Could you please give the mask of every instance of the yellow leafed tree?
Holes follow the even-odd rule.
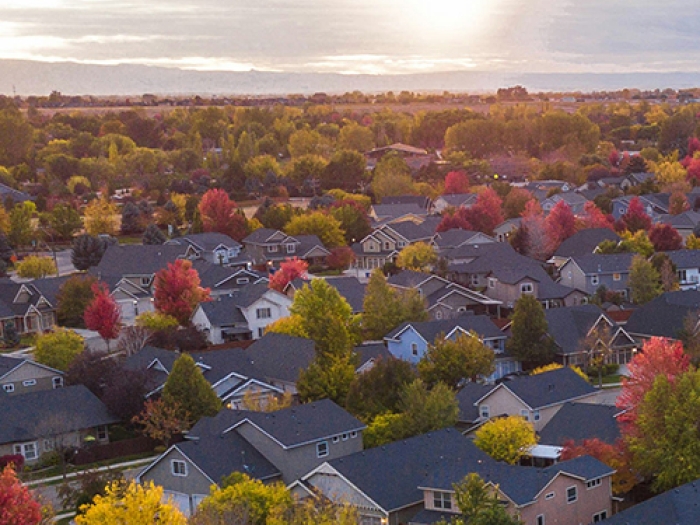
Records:
[[[495,419],[484,424],[475,434],[475,445],[495,459],[514,465],[527,452],[529,448],[537,444],[537,437],[531,423],[519,416],[510,416],[503,418]]]
[[[101,234],[114,235],[118,234],[118,218],[116,205],[110,202],[108,198],[96,199],[90,202],[85,209],[84,214],[84,221],[86,232],[93,236]]]

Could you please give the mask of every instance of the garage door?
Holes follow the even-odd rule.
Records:
[[[191,512],[190,505],[190,499],[189,495],[170,491],[164,491],[163,497],[166,501],[169,499],[178,507],[185,516],[189,516]]]

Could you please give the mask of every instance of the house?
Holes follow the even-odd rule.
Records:
[[[453,249],[466,245],[476,245],[497,242],[494,238],[480,232],[465,230],[456,228],[443,232],[436,233],[432,241],[433,245],[440,254],[448,252]]]
[[[68,277],[63,278],[44,279],[23,283],[17,283],[7,280],[0,281],[0,336],[4,336],[6,328],[11,322],[18,334],[33,333],[40,333],[50,329],[56,324],[56,300],[55,295],[57,291],[55,285],[61,285]],[[47,292],[43,294],[42,289]]]
[[[564,404],[561,408],[542,429],[539,433],[539,444],[562,447],[568,440],[579,444],[585,440],[596,439],[609,444],[614,444],[621,436],[618,417],[624,412],[613,405],[589,403],[577,403],[573,402]]]
[[[634,253],[621,253],[617,254],[591,254],[572,257],[560,267],[560,284],[583,291],[589,295],[593,295],[603,285],[607,290],[621,293],[624,297],[628,296],[627,280]]]
[[[109,245],[99,264],[89,270],[89,273],[96,276],[100,279],[111,277],[123,278],[135,286],[148,291],[152,289],[155,273],[173,263],[178,259],[184,258],[189,247],[178,245]]]
[[[266,383],[286,393],[297,394],[296,385],[301,370],[306,370],[316,356],[314,341],[308,338],[296,337],[284,334],[268,333],[247,348],[246,353],[251,360],[259,375]]]
[[[700,283],[700,250],[678,250],[665,252],[672,262],[676,269],[680,288],[682,290],[697,290]]]
[[[681,339],[683,332],[688,328],[688,323],[697,330],[700,311],[700,291],[692,290],[667,292],[634,310],[625,326],[626,331],[633,336],[642,339],[647,339],[653,337],[662,337],[672,339]]]
[[[579,231],[561,243],[553,255],[550,261],[558,267],[565,263],[569,258],[596,253],[596,249],[601,242],[608,241],[618,242],[622,239],[613,231],[606,228],[591,228]]]
[[[433,524],[446,515],[446,522],[460,514],[454,486],[462,481],[468,474],[473,472],[479,475],[495,493],[509,514],[517,516],[524,525],[542,525],[549,523],[564,525],[575,525],[599,522],[612,514],[612,476],[614,470],[591,456],[583,456],[544,468],[510,465],[494,462],[475,463],[469,459],[446,457],[439,468],[433,468],[432,472],[420,486],[424,496],[424,510],[410,520],[409,524],[424,525]]]
[[[80,448],[84,444],[87,437],[91,436],[99,442],[107,442],[109,439],[107,426],[120,420],[110,414],[102,402],[83,385],[76,385],[62,388],[39,390],[15,396],[0,392],[0,412],[2,416],[2,423],[0,427],[0,456],[11,454],[21,454],[29,464],[37,462],[43,454],[68,447]]]
[[[410,322],[404,323],[385,336],[388,351],[395,357],[415,364],[419,362],[436,339],[441,336],[445,339],[454,340],[460,334],[468,335],[473,331],[485,345],[494,351],[496,370],[486,381],[494,381],[508,374],[521,371],[521,364],[511,356],[506,353],[505,344],[507,337],[486,315],[464,315],[457,318],[439,321],[417,322]]]
[[[221,233],[211,232],[206,233],[190,234],[166,241],[165,245],[176,245],[188,247],[184,257],[195,260],[201,259],[214,264],[247,268],[250,263],[249,259],[242,253],[242,245],[227,235]]]
[[[414,202],[406,202],[408,203],[384,204],[375,204],[370,207],[369,217],[376,222],[401,222],[407,220],[419,222],[428,215],[428,209],[419,204]]]
[[[614,321],[598,306],[591,304],[546,310],[545,315],[548,325],[548,333],[556,347],[556,360],[566,366],[572,365],[586,366],[595,355],[590,355],[592,349],[586,347],[586,341],[592,338],[596,339],[596,352],[603,352],[605,356],[605,363],[616,364],[620,365],[629,363],[637,350],[638,343],[625,329]]]
[[[355,277],[342,276],[340,277],[324,277],[325,281],[331,286],[336,289],[341,296],[346,300],[351,307],[354,314],[362,313],[364,308],[363,304],[365,294],[366,284],[361,282]],[[298,278],[290,282],[287,286],[284,291],[289,298],[293,300],[294,294],[305,285],[309,283],[309,280]]]
[[[547,198],[549,195],[557,193],[566,193],[574,190],[574,186],[569,182],[556,180],[539,180],[525,183],[526,184],[518,184],[513,186],[522,187],[530,192],[540,202]]]
[[[541,207],[545,214],[547,214],[561,201],[565,202],[569,207],[575,216],[582,215],[584,211],[584,207],[588,199],[579,193],[573,192],[569,192],[567,193],[559,193],[545,198],[541,200]]]
[[[128,325],[134,323],[137,316],[143,313],[154,311],[154,298],[150,287],[146,287],[137,285],[129,278],[111,275],[104,275],[100,281],[106,284],[109,290],[111,295],[120,308],[122,322]]]
[[[623,511],[607,519],[603,523],[607,525],[654,525],[661,524],[686,525],[695,525],[700,523],[700,507],[698,503],[700,496],[700,480],[696,480],[658,495]]]
[[[210,343],[215,344],[220,344],[226,341],[254,339],[259,339],[268,325],[284,317],[289,316],[289,308],[293,302],[287,296],[268,287],[267,283],[262,283],[244,285],[240,289],[230,292],[226,295],[218,295],[211,301],[200,303],[192,313],[191,321],[197,328],[205,333]]]
[[[620,184],[620,188],[624,191],[628,190],[631,187],[639,186],[649,180],[654,181],[655,179],[655,174],[650,172],[640,172],[638,173],[632,173],[628,175],[622,180]]]
[[[27,201],[33,201],[34,199],[32,196],[24,192],[15,189],[0,182],[0,198],[5,205],[8,210],[13,206],[7,203],[15,203],[13,204],[21,203]]]
[[[477,194],[471,193],[467,193],[465,194],[448,194],[437,197],[433,203],[432,212],[436,214],[442,214],[446,209],[453,208],[469,208],[476,202]]]
[[[432,203],[429,197],[420,195],[402,195],[398,196],[388,196],[382,197],[380,204],[415,204],[426,210],[430,209]]]
[[[506,242],[515,231],[520,228],[521,218],[512,218],[508,219],[494,228],[493,234],[498,242]]]
[[[325,259],[330,253],[316,235],[304,235],[290,236],[281,231],[267,228],[259,228],[242,240],[246,251],[253,264],[259,266],[275,266],[286,259],[295,257],[307,261],[310,266],[321,266],[325,264]]]
[[[182,510],[189,514],[209,493],[211,486],[219,484],[222,478],[234,472],[241,472],[263,481],[281,480],[288,485],[326,461],[333,460],[362,450],[362,433],[366,426],[330,400],[323,400],[270,412],[258,412],[224,409],[212,418],[203,418],[190,431],[185,442],[174,445],[141,472],[136,478],[139,483],[153,482],[162,487],[167,495],[172,495]]]
[[[540,431],[567,402],[580,401],[593,401],[597,395],[597,390],[573,370],[565,367],[535,375],[514,377],[510,380],[491,386],[468,382],[456,396],[460,407],[460,423],[464,426],[473,425],[503,415],[520,415],[532,423],[535,430]]]
[[[693,233],[700,223],[700,213],[693,210],[688,210],[684,212],[676,215],[663,215],[659,217],[659,222],[670,225],[677,230],[685,242],[689,236]]]
[[[49,390],[63,387],[64,383],[63,372],[54,369],[24,357],[14,357],[6,355],[0,355],[0,387],[5,393],[15,395],[28,393],[43,390]]]
[[[499,308],[502,302],[490,298],[485,295],[443,278],[435,275],[407,270],[403,270],[397,274],[389,277],[386,283],[399,290],[415,289],[425,299],[428,312],[434,320],[450,319],[457,317],[468,311],[481,314],[490,312]]]
[[[361,374],[372,369],[379,360],[383,360],[394,359],[394,357],[382,342],[364,342],[361,345],[354,347],[354,351],[358,358],[359,363],[356,369],[356,374]]]
[[[638,196],[628,195],[619,197],[612,200],[612,214],[615,220],[619,220],[623,215],[627,213],[630,203],[633,198],[638,198],[641,202],[647,215],[651,218],[654,223],[658,222],[662,216],[669,214],[669,203],[670,193],[658,193],[656,194],[647,194]]]
[[[376,148],[364,153],[366,161],[366,169],[371,170],[375,168],[379,160],[386,154],[392,153],[402,158],[406,163],[413,173],[417,172],[423,167],[427,166],[435,160],[435,156],[430,154],[424,149],[415,147],[400,143],[396,143],[389,146]]]
[[[202,287],[209,288],[211,297],[227,294],[240,289],[248,284],[269,283],[269,273],[234,267],[221,266],[200,259],[193,261],[193,267],[198,273]]]

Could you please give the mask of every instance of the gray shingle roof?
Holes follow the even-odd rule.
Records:
[[[366,363],[371,360],[386,359],[394,359],[393,355],[388,350],[386,346],[382,343],[365,343],[355,347],[354,350],[358,356],[359,359],[358,368],[362,367]]]
[[[90,272],[97,275],[120,275],[151,275],[182,257],[187,250],[187,246],[167,245],[111,245],[107,249],[99,264]]]
[[[605,228],[593,228],[579,231],[569,238],[562,242],[554,255],[558,257],[571,257],[584,255],[593,253],[595,248],[602,242],[606,240],[611,240],[617,242],[621,239],[616,233],[609,229]]]
[[[459,421],[471,423],[476,421],[480,416],[478,407],[476,402],[495,388],[491,385],[469,382],[455,395],[459,406]]]
[[[545,310],[545,315],[548,325],[548,332],[559,348],[561,353],[566,355],[579,352],[581,342],[585,339],[588,333],[603,312],[598,306],[590,304],[580,306],[556,308]]]
[[[326,277],[326,282],[332,286],[338,291],[340,295],[344,297],[351,307],[354,313],[363,312],[363,307],[366,285],[362,283],[355,277]]]
[[[387,279],[388,284],[406,288],[412,288],[423,282],[431,277],[431,274],[427,273],[408,270],[403,270],[396,274],[389,276]]]
[[[467,193],[465,194],[446,194],[439,197],[443,200],[450,206],[456,207],[465,206],[469,206],[473,204],[476,200],[478,194]]]
[[[428,343],[432,343],[438,335],[442,333],[446,335],[459,326],[466,331],[474,330],[482,339],[499,339],[507,337],[493,322],[488,316],[482,315],[465,315],[457,318],[444,320],[437,320],[421,322],[405,322],[385,336],[386,339],[393,339],[399,334],[403,332],[408,326],[412,326]]]
[[[673,338],[678,339],[681,333],[686,316],[690,314],[697,316],[700,311],[700,291],[690,290],[686,291],[667,292],[640,307],[633,312],[625,326],[626,330],[630,333],[641,335]]]
[[[671,251],[665,252],[671,260],[678,270],[683,269],[700,268],[700,250],[679,250],[675,251]]]
[[[9,372],[16,368],[28,359],[1,355],[0,356],[0,379]]]
[[[243,324],[247,323],[246,319],[241,311],[237,302],[237,298],[224,295],[215,297],[212,301],[200,303],[200,307],[213,326],[221,327],[236,324]]]
[[[254,366],[265,377],[271,380],[276,379],[291,383],[296,383],[300,370],[306,369],[315,357],[314,342],[309,339],[282,334],[268,333],[253,343],[246,351]]]
[[[675,228],[692,229],[700,223],[700,213],[692,210],[688,210],[680,214],[674,215],[665,215],[660,218],[660,222],[672,225]]]
[[[386,218],[394,219],[405,215],[412,214],[419,216],[428,214],[426,208],[414,203],[408,203],[406,204],[376,204],[372,206],[374,213],[379,219]]]
[[[621,512],[604,521],[604,525],[657,525],[661,524],[676,525],[697,525],[700,521],[700,479],[666,492],[647,500]]]
[[[591,254],[572,257],[572,259],[583,271],[586,275],[590,274],[619,273],[628,273],[633,258],[636,254],[634,253],[622,253],[618,254]]]
[[[590,395],[595,393],[596,389],[569,367],[563,368],[531,376],[517,377],[496,387],[506,387],[533,409],[536,409]]]
[[[410,242],[426,241],[433,237],[433,232],[428,228],[423,226],[423,224],[416,224],[410,221],[404,221],[402,222],[392,223],[387,225],[386,227],[390,228]]]
[[[467,242],[471,239],[477,236],[482,235],[481,232],[459,229],[458,227],[447,231],[438,233],[435,238],[434,241],[440,250],[451,249],[461,245]]]
[[[270,238],[280,230],[276,230],[268,228],[261,228],[256,230],[246,237],[241,241],[245,244],[263,244],[269,242]]]
[[[318,236],[314,235],[296,235],[295,237],[299,242],[299,244],[294,255],[295,256],[306,256],[311,250],[315,249],[319,249],[324,252],[326,255],[330,253],[325,247]]]
[[[189,234],[172,240],[171,243],[188,243],[201,250],[208,251],[212,251],[221,245],[222,245],[228,248],[240,247],[240,244],[229,236],[221,233],[213,232],[205,232],[207,233]]]
[[[104,404],[82,384],[56,389],[33,392],[14,396],[0,394],[0,414],[2,414],[2,423],[0,427],[0,444],[32,440],[51,434],[60,434],[114,423],[120,421],[108,412]]]
[[[616,416],[621,412],[617,407],[608,405],[584,403],[566,403],[561,408],[552,418],[540,432],[540,444],[545,445],[562,446],[568,439],[580,444],[583,440],[596,438],[606,443],[613,444],[621,436]]]

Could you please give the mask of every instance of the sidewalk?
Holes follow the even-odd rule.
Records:
[[[117,463],[93,469],[82,469],[85,470],[93,470],[99,472],[109,470],[114,470],[148,464],[158,457],[158,455],[151,456],[153,457],[139,459],[121,463]],[[36,487],[52,483],[56,481],[63,481],[63,475],[57,475],[59,476],[54,476],[24,483],[25,486],[30,487]],[[81,472],[71,472],[64,477],[68,480],[76,477]]]

